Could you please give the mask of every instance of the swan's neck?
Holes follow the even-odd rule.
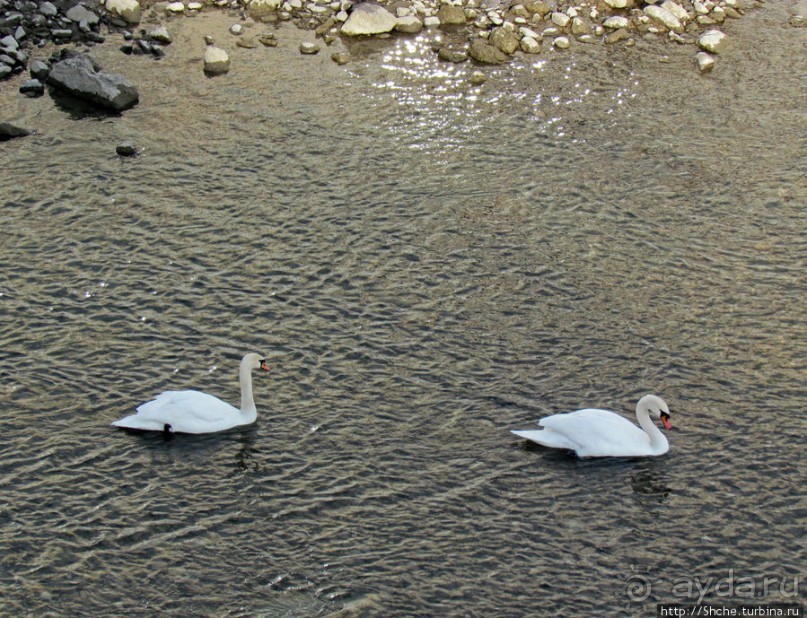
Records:
[[[252,387],[252,376],[251,369],[247,364],[242,362],[239,372],[239,377],[241,392],[241,413],[245,418],[246,422],[251,423],[257,418],[257,410],[254,401]]]
[[[656,425],[650,418],[648,408],[640,402],[637,406],[636,413],[639,425],[647,435],[650,441],[650,447],[654,453],[664,453],[668,450],[669,446],[668,442],[666,438]]]

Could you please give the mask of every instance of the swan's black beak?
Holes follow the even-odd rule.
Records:
[[[663,425],[666,430],[670,430],[672,427],[670,420],[670,415],[664,412],[661,412],[660,417],[661,421]]]
[[[266,371],[270,371],[270,369],[266,363],[266,360],[264,359],[260,359],[260,369]]]

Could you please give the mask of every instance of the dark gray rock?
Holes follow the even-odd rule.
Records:
[[[73,96],[102,108],[122,111],[135,105],[139,99],[139,94],[135,85],[124,77],[97,70],[90,58],[83,55],[77,55],[66,59],[54,64],[47,79],[48,84]]]
[[[41,96],[44,92],[44,84],[37,79],[30,79],[22,83],[19,89],[19,91],[27,96],[32,97],[36,97]]]
[[[0,63],[0,79],[2,79],[6,77],[12,73],[12,67],[9,66],[3,63]]]
[[[5,141],[16,138],[27,136],[31,134],[31,131],[7,122],[0,122],[0,141]]]
[[[30,66],[30,74],[32,78],[37,79],[41,81],[45,80],[50,71],[50,66],[46,63],[42,61],[37,60],[32,62]]]
[[[11,35],[7,35],[0,39],[0,47],[7,48],[5,49],[15,50],[19,48],[19,44],[15,38]]]
[[[69,9],[66,14],[67,18],[74,22],[79,23],[83,21],[89,26],[93,26],[99,23],[100,17],[89,9],[84,6],[83,4],[79,3]]]
[[[118,145],[116,148],[116,153],[120,156],[130,157],[137,155],[137,150],[132,141],[126,140]]]
[[[72,38],[73,34],[72,29],[56,28],[58,29],[53,29],[51,33],[54,39],[59,40],[63,40]]]
[[[41,14],[35,14],[30,16],[28,20],[28,24],[29,28],[36,30],[38,29],[43,30],[47,28],[48,18]]]
[[[58,13],[58,8],[50,2],[46,1],[41,3],[39,7],[39,12],[43,15],[47,17],[55,17]]]
[[[143,53],[148,54],[152,54],[152,47],[150,43],[144,39],[137,39],[136,44]]]
[[[20,13],[13,13],[6,16],[0,18],[0,28],[13,28],[19,26],[23,22],[24,16]]]

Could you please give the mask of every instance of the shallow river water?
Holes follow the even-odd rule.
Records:
[[[327,56],[301,56],[296,43],[310,34],[283,27],[278,49],[236,49],[223,12],[171,22],[176,41],[163,61],[121,55],[114,41],[92,52],[107,70],[124,74],[140,86],[141,104],[117,117],[83,117],[60,109],[49,96],[28,101],[7,81],[0,91],[2,113],[39,133],[0,145],[0,403],[0,616],[655,616],[656,602],[804,602],[807,552],[804,445],[807,364],[805,203],[807,196],[805,65],[807,31],[786,25],[792,2],[771,3],[726,26],[734,44],[707,77],[692,67],[693,48],[641,42],[633,49],[592,45],[531,57],[491,70],[483,87],[468,86],[469,67],[438,63],[425,37],[352,44],[353,62],[340,68]],[[629,413],[647,391],[662,395],[672,407],[671,451],[656,459],[592,461],[529,446],[509,433],[551,413],[595,405]],[[273,373],[254,376],[259,419],[253,427],[210,436],[139,435],[108,426],[163,389],[197,388],[238,402],[237,363],[244,351],[267,354]],[[209,33],[230,50],[234,68],[224,77],[208,80],[201,71],[202,36]],[[131,138],[144,152],[134,159],[117,158],[114,145]]]

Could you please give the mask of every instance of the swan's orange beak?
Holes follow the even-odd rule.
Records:
[[[270,371],[270,369],[266,363],[265,359],[262,359],[260,362],[260,369],[266,371]]]
[[[671,424],[669,415],[665,413],[662,413],[660,417],[661,421],[663,425],[666,430],[670,430],[672,426]]]

